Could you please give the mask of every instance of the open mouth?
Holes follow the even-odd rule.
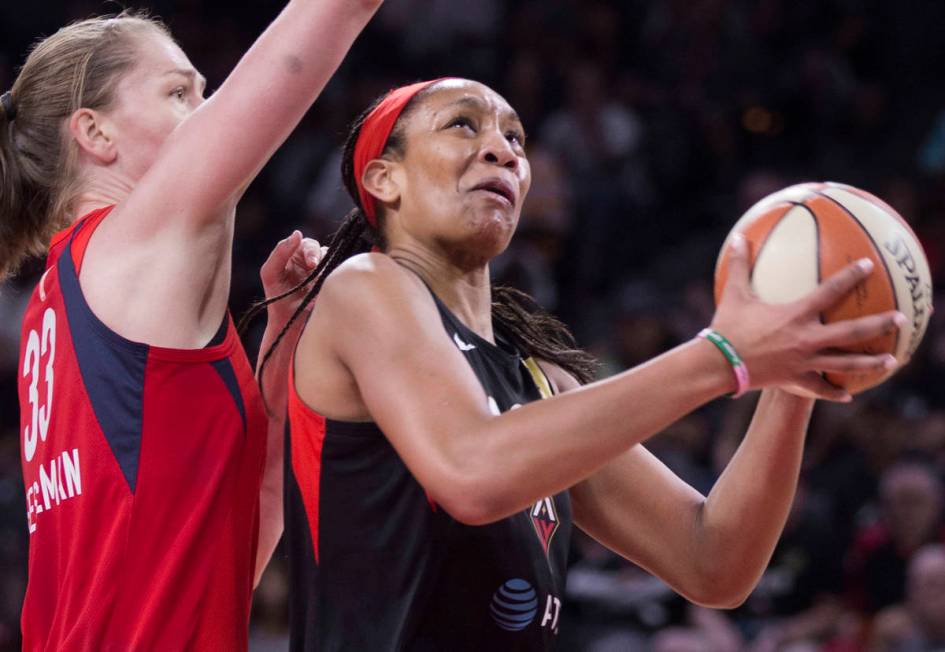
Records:
[[[505,199],[511,206],[515,206],[515,193],[511,185],[500,179],[489,179],[478,184],[471,189],[475,191],[478,190],[489,192]]]

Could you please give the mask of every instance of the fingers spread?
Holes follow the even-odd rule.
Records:
[[[860,373],[880,371],[890,371],[898,365],[896,358],[889,354],[871,355],[835,353],[818,356],[811,363],[814,368],[821,372],[842,373]]]
[[[809,295],[810,307],[819,312],[832,307],[838,303],[845,297],[864,279],[872,272],[874,265],[871,259],[862,258],[830,276],[816,289]]]
[[[886,312],[859,318],[832,323],[818,328],[815,344],[818,349],[845,347],[865,342],[880,336],[889,334],[900,328],[907,323],[906,317],[897,311]]]

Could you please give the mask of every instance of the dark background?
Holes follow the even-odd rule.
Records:
[[[882,196],[910,221],[924,242],[939,288],[945,272],[945,94],[943,90],[945,2],[823,0],[627,0],[388,0],[316,105],[248,192],[238,214],[232,309],[238,315],[261,293],[257,270],[274,243],[295,228],[324,240],[351,205],[339,183],[339,146],[348,122],[378,94],[397,84],[443,75],[467,76],[487,83],[504,95],[524,119],[535,179],[516,240],[494,266],[495,277],[527,290],[572,326],[580,342],[603,361],[602,376],[633,365],[691,337],[712,318],[711,278],[716,251],[738,214],[766,193],[797,181],[829,179],[854,184]],[[562,624],[562,650],[615,650],[927,650],[943,644],[945,570],[930,562],[905,579],[906,567],[924,545],[943,541],[941,480],[945,471],[945,326],[942,311],[935,316],[918,355],[895,379],[848,406],[819,405],[811,428],[798,501],[770,570],[745,606],[730,613],[690,608],[662,585],[579,535],[574,542],[574,562]],[[27,545],[19,456],[15,379],[21,310],[35,281],[35,265],[0,289],[0,649],[16,649]],[[154,0],[147,6],[164,19],[213,90],[282,5],[272,0],[239,5],[209,0]],[[693,485],[706,493],[738,442],[754,401],[747,399],[715,402],[651,441],[651,449]],[[82,0],[4,1],[0,8],[0,91],[9,88],[31,42],[74,19],[117,10],[117,5]],[[279,554],[255,597],[253,649],[285,649],[285,563]],[[261,324],[246,341],[252,355]],[[945,555],[933,547],[925,550],[932,560]]]

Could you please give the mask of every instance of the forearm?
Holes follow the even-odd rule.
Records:
[[[312,104],[340,64],[356,38],[380,5],[380,0],[292,0],[246,53],[220,88],[206,104],[220,103],[219,112],[250,120],[251,129],[241,129],[240,138],[233,142],[237,152],[251,148],[274,151],[290,132]],[[251,157],[245,163],[251,165]]]
[[[230,199],[249,183],[304,116],[339,65],[357,36],[380,5],[380,0],[292,0],[245,54],[218,90],[171,134],[153,171],[159,188],[174,187],[176,192],[171,196],[163,195],[164,203],[181,204],[185,214],[193,214],[198,225],[202,219],[214,220],[218,207]],[[161,177],[171,177],[166,185]]]
[[[451,457],[463,465],[471,479],[470,491],[486,492],[484,510],[496,518],[512,513],[541,496],[550,495],[571,487],[629,448],[655,434],[694,409],[732,389],[734,385],[731,369],[711,344],[701,340],[693,340],[645,364],[616,376],[504,414],[467,435],[452,438],[457,447]],[[553,467],[554,473],[544,472]]]
[[[286,334],[285,338],[266,364],[264,376],[260,377],[259,369],[264,356],[275,340],[287,320],[284,315],[274,315],[270,313],[265,332],[262,339],[257,367],[257,380],[264,395],[268,419],[266,458],[260,494],[260,525],[254,585],[258,582],[283,532],[284,433],[288,391],[288,372],[297,339],[304,320],[298,320]]]
[[[695,558],[706,563],[703,572],[714,583],[724,585],[728,590],[722,593],[746,596],[755,585],[767,565],[790,511],[798,480],[806,431],[814,401],[798,397],[780,390],[767,390],[762,395],[746,436],[701,508],[696,527]]]

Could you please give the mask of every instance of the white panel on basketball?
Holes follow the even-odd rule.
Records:
[[[882,255],[891,278],[899,310],[906,316],[908,323],[902,327],[895,356],[903,363],[912,357],[928,325],[932,304],[930,271],[921,248],[907,228],[881,208],[869,201],[841,188],[827,187],[820,192],[842,205],[858,219],[870,235]],[[886,273],[879,269],[873,273]]]
[[[779,204],[788,203],[800,203],[812,194],[810,186],[815,184],[800,184],[780,190],[766,197],[754,205],[745,213],[736,222],[731,231],[736,232],[741,231],[744,225],[754,220],[761,214],[770,210]]]
[[[785,303],[800,299],[818,286],[818,238],[816,222],[808,210],[800,205],[787,212],[771,230],[760,251],[752,272],[752,286],[759,298],[768,303]]]

